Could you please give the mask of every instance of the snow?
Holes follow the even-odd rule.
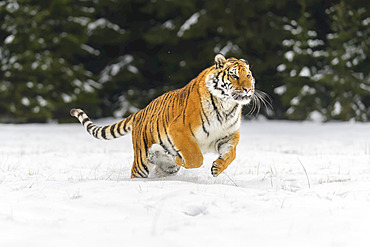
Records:
[[[23,97],[21,100],[21,103],[26,106],[29,106],[30,105],[30,101],[27,97]]]
[[[365,18],[367,19],[362,20],[361,24],[362,22],[362,25],[366,26],[370,24],[370,17]]]
[[[366,85],[365,83],[360,83],[360,88],[361,88],[369,92],[370,92],[370,85]],[[370,84],[369,82],[368,84]]]
[[[285,71],[286,67],[286,65],[285,64],[281,64],[277,66],[277,71],[281,72]]]
[[[308,118],[308,119],[313,121],[316,122],[322,122],[326,120],[326,119],[325,115],[324,117],[322,113],[316,110],[315,110],[311,112],[310,111]]]
[[[132,63],[134,59],[132,55],[122,55],[124,56],[120,56],[117,60],[118,62],[106,66],[101,73],[99,82],[104,83],[108,81],[109,81],[121,71],[122,69],[127,68],[130,72],[134,73],[138,73],[138,69],[131,65],[130,67],[130,63]]]
[[[127,246],[369,246],[370,204],[370,123],[327,123],[272,121],[256,121],[243,121],[236,160],[217,178],[211,177],[210,168],[215,155],[206,154],[204,167],[193,170],[181,169],[176,176],[165,178],[129,179],[133,155],[130,136],[111,141],[94,140],[79,124],[54,124],[0,125],[0,246]],[[98,124],[114,123],[111,119],[98,121]]]
[[[163,28],[171,30],[175,29],[176,26],[175,25],[173,20],[168,20],[162,24],[162,26]]]
[[[332,65],[337,65],[339,62],[339,60],[336,56],[331,62]]]
[[[293,51],[289,51],[285,53],[284,56],[287,60],[291,62],[292,61],[293,61],[294,56],[294,52]]]
[[[282,85],[280,86],[275,88],[274,91],[275,93],[279,95],[283,95],[285,93],[287,89],[286,85]]]
[[[294,45],[295,41],[296,40],[291,39],[287,40],[286,38],[285,40],[283,40],[282,44],[285,46],[289,47]]]
[[[307,32],[308,36],[313,37],[317,37],[317,32],[313,30],[308,30]]]
[[[341,102],[336,101],[333,108],[332,113],[332,115],[339,115],[342,111],[342,107],[340,103]]]
[[[80,48],[81,46],[81,50],[82,49],[89,53],[89,54],[97,56],[100,55],[100,51],[96,49],[95,49],[92,47],[85,44],[81,44]]]
[[[12,13],[16,12],[19,8],[19,4],[15,1],[13,1],[9,2],[6,6],[6,10],[10,12],[11,13]]]
[[[290,102],[291,105],[298,105],[301,99],[301,97],[299,96],[295,96],[297,97],[292,98]]]
[[[225,55],[229,53],[230,51],[236,53],[240,53],[241,51],[240,47],[238,45],[234,44],[230,41],[227,41],[227,43],[224,47],[220,49],[220,46],[218,45],[214,48],[214,52],[217,53],[225,54]]]
[[[303,67],[299,74],[300,77],[310,77],[311,75],[311,73],[308,67],[304,66],[306,67]]]
[[[104,18],[101,18],[97,20],[89,23],[87,26],[87,31],[90,36],[96,29],[103,29],[107,28],[119,33],[120,34],[124,34],[127,32],[119,26],[120,25],[115,24]]]
[[[323,40],[317,39],[311,39],[307,40],[307,43],[309,47],[316,47],[322,45],[324,45],[325,44]]]
[[[190,18],[186,20],[180,28],[177,34],[178,37],[182,37],[185,31],[189,30],[191,27],[191,26],[196,24],[197,23],[200,16],[205,14],[206,12],[206,10],[202,9],[202,10],[193,14]]]
[[[303,95],[312,95],[316,94],[316,89],[311,87],[307,85],[304,85],[301,90],[300,94]]]
[[[41,96],[36,96],[36,98],[40,106],[44,107],[48,104],[46,100]]]
[[[4,41],[4,44],[8,44],[12,43],[15,38],[15,35],[11,34],[12,35],[7,36]]]

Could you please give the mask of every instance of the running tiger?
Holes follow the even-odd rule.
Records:
[[[131,178],[146,178],[153,169],[156,171],[157,176],[164,176],[177,173],[181,167],[188,168],[199,168],[203,163],[203,153],[212,152],[220,155],[213,163],[210,173],[215,177],[225,170],[236,157],[236,147],[239,142],[242,106],[254,102],[254,108],[259,108],[260,102],[264,103],[262,96],[255,91],[255,81],[247,60],[231,58],[227,59],[221,54],[216,54],[214,65],[204,70],[194,79],[183,88],[168,92],[153,100],[147,107],[112,125],[101,127],[95,126],[81,109],[72,109],[70,114],[78,119],[88,132],[97,139],[108,140],[123,136],[132,131],[132,137],[134,152],[134,160],[131,172]]]

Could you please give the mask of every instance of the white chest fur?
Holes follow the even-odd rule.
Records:
[[[215,97],[211,97],[211,99],[202,101],[202,106],[203,110],[202,115],[202,126],[195,130],[194,134],[200,148],[203,153],[208,152],[217,152],[216,143],[221,139],[229,136],[239,130],[240,126],[240,117],[241,105],[227,102],[219,100]]]

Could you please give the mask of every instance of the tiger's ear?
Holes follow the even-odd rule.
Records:
[[[247,64],[248,66],[249,64],[249,62],[247,60],[243,59],[238,59],[241,61]]]
[[[216,55],[215,58],[216,69],[220,69],[223,68],[223,67],[226,62],[226,58],[220,53]]]

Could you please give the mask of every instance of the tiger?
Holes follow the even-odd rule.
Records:
[[[203,154],[210,152],[218,154],[218,158],[213,163],[211,167],[211,173],[215,178],[226,169],[236,157],[236,148],[239,142],[242,111],[242,107],[256,100],[255,80],[250,69],[249,63],[245,59],[227,58],[221,54],[217,54],[214,58],[214,65],[205,69],[195,78],[182,88],[165,93],[152,101],[143,109],[114,124],[100,127],[94,124],[82,109],[71,109],[70,115],[76,117],[90,135],[101,140],[111,140],[125,135],[132,131],[132,140],[134,152],[134,159],[131,171],[131,178],[147,178],[152,171],[159,176],[167,176],[176,174],[181,167],[192,169],[202,167],[204,158]]]

